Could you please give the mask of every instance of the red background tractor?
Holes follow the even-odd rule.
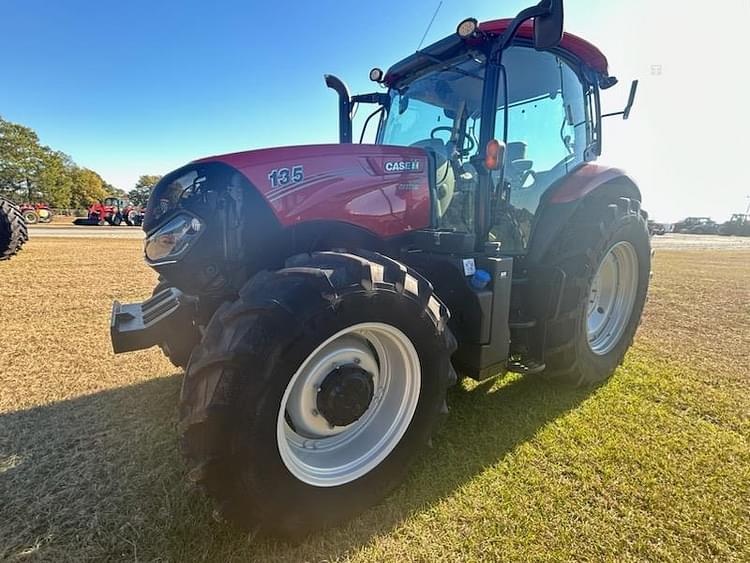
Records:
[[[118,226],[124,223],[129,226],[141,226],[143,219],[143,212],[142,208],[132,205],[127,199],[122,199],[115,197],[108,197],[101,201],[96,202],[90,206],[87,218],[80,218],[75,220],[73,224],[80,225],[101,225],[108,224],[114,226]]]
[[[31,204],[29,203],[24,203],[19,206],[24,219],[27,224],[45,223],[49,223],[52,221],[53,213],[49,205],[42,203]]]

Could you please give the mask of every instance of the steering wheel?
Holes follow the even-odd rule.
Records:
[[[430,134],[430,138],[435,139],[435,133],[441,131],[448,131],[452,136],[453,132],[453,127],[445,126],[439,126],[432,129]],[[465,141],[468,141],[468,146],[462,150],[466,153],[471,153],[475,147],[476,143],[473,138],[468,135],[464,135]]]
[[[430,138],[435,139],[435,133],[439,131],[446,131],[450,133],[452,135],[453,131],[453,127],[445,126],[439,126],[432,129],[430,134]]]

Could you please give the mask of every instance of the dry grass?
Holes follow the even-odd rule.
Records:
[[[183,485],[183,467],[177,450],[175,425],[180,376],[155,350],[114,357],[108,342],[108,311],[112,299],[140,299],[148,294],[156,278],[141,262],[139,240],[33,239],[18,258],[0,265],[0,560],[260,560],[304,561],[647,560],[750,560],[750,395],[748,391],[750,252],[659,252],[646,319],[627,361],[608,385],[590,392],[559,389],[528,378],[510,377],[478,385],[467,382],[450,394],[450,420],[412,472],[408,482],[389,499],[346,526],[320,535],[297,547],[256,540],[213,521],[206,499]]]

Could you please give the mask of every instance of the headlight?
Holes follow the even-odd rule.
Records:
[[[177,259],[201,233],[203,225],[198,218],[186,215],[178,215],[145,240],[145,253],[148,260],[153,262]]]

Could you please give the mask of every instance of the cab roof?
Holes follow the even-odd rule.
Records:
[[[432,63],[436,58],[449,59],[460,54],[465,48],[466,43],[457,34],[453,34],[415,53],[395,64],[388,71],[384,79],[385,84],[390,86],[407,76]],[[605,56],[596,46],[582,38],[570,33],[565,32],[557,49],[563,51],[600,74],[608,76],[608,62]],[[505,32],[513,20],[509,18],[479,23],[479,30],[490,36],[498,36]],[[516,37],[528,40],[533,39],[533,25],[531,21],[526,21],[518,29]]]
[[[606,75],[608,74],[608,62],[606,57],[596,46],[582,38],[571,33],[565,32],[559,46],[559,48],[568,52],[599,73]],[[479,24],[479,30],[492,35],[499,35],[505,32],[512,21],[513,20],[508,18],[484,22]],[[520,27],[516,36],[526,39],[533,39],[533,25],[531,21],[526,21]]]

